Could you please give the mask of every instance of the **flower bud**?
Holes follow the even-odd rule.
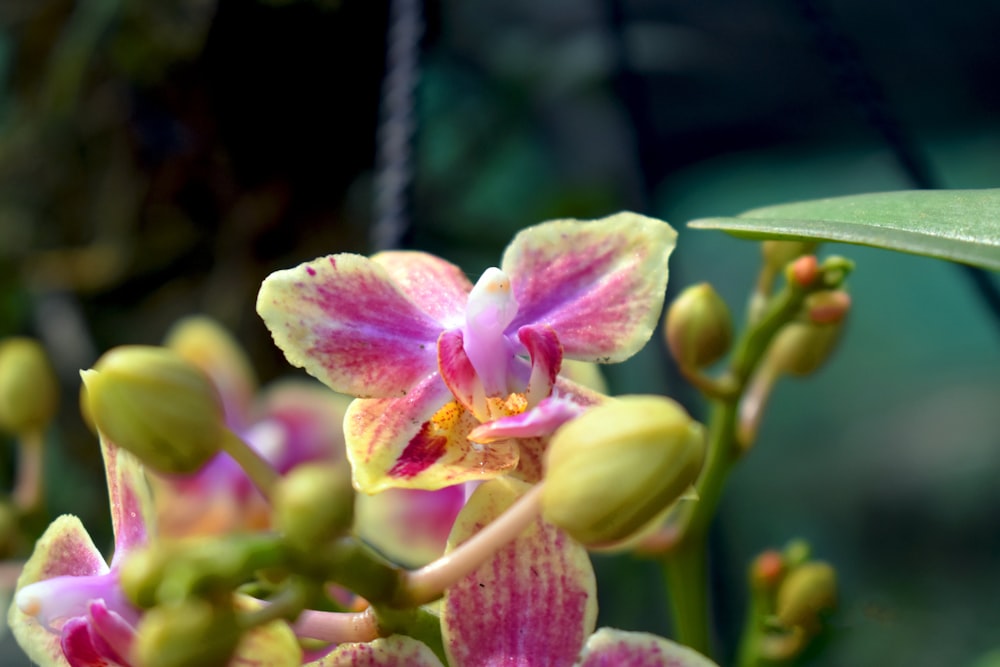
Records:
[[[353,520],[354,491],[351,485],[350,474],[346,466],[332,463],[313,463],[298,466],[284,476],[277,485],[273,499],[273,518],[275,527],[295,546],[308,550],[330,540],[341,536],[351,527]]]
[[[776,608],[777,620],[786,627],[800,626],[809,629],[815,628],[820,620],[820,615],[833,609],[836,603],[836,574],[832,566],[819,560],[805,563],[794,569],[785,577],[778,590]]]
[[[43,347],[33,339],[17,337],[4,340],[0,345],[0,427],[16,434],[41,430],[54,418],[58,401],[58,384],[53,370]]]
[[[730,313],[726,304],[710,284],[703,283],[686,288],[675,300],[668,310],[665,329],[667,343],[674,357],[681,366],[686,368],[701,369],[719,360],[728,350],[732,341],[732,325]]]
[[[816,324],[836,324],[842,321],[847,315],[850,309],[851,301],[850,296],[842,290],[827,290],[810,294],[805,301],[805,308],[809,321]]]
[[[147,667],[215,667],[228,664],[241,637],[238,620],[232,607],[214,605],[205,600],[194,598],[178,603],[156,607],[146,612],[137,630],[135,642],[132,648],[132,662]]]
[[[770,240],[762,242],[761,247],[762,254],[765,264],[775,272],[782,271],[786,265],[801,256],[813,252],[818,244],[815,242]]]
[[[705,454],[704,428],[690,417],[679,404],[667,398],[656,396],[625,396],[590,409],[558,430],[551,440],[546,456],[546,473],[542,498],[543,518],[567,531],[577,541],[592,547],[605,546],[625,541],[643,529],[691,486],[699,474]]]
[[[821,324],[798,322],[791,322],[783,327],[775,337],[767,353],[766,363],[779,372],[795,376],[806,376],[818,370],[831,355],[838,341],[842,328],[841,324]]]
[[[219,451],[224,431],[221,402],[215,388],[204,374],[173,352],[164,348],[140,346],[126,346],[113,349],[98,360],[93,369],[81,372],[85,387],[87,411],[99,430],[114,443],[132,453],[151,468],[161,473],[184,474],[195,472]]]
[[[122,591],[131,602],[141,608],[151,608],[158,603],[158,589],[170,565],[174,563],[179,553],[176,543],[156,541],[130,551],[119,567],[119,580]]]
[[[782,553],[772,549],[760,553],[753,561],[750,568],[750,583],[755,590],[766,591],[774,589],[780,581],[785,571],[786,565]]]

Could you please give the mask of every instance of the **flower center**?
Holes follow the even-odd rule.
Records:
[[[486,397],[503,395],[507,393],[507,373],[510,360],[514,355],[513,347],[505,335],[505,330],[517,315],[518,305],[513,293],[510,279],[501,269],[493,267],[484,272],[469,294],[466,309],[466,322],[463,332],[463,347],[481,383]]]

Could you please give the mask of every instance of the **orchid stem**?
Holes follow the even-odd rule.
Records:
[[[540,514],[543,483],[537,484],[521,497],[498,518],[449,553],[420,569],[403,573],[402,594],[408,606],[418,606],[437,599],[448,588],[478,568],[501,548],[519,536]]]
[[[43,477],[44,437],[42,430],[30,430],[19,434],[19,445],[17,477],[12,496],[14,503],[23,514],[27,514],[39,509],[42,503],[44,494]]]
[[[296,634],[301,637],[336,643],[369,642],[379,637],[378,623],[371,607],[363,611],[350,613],[307,610],[302,612],[292,626]]]
[[[265,498],[270,502],[276,485],[280,478],[279,473],[273,468],[269,462],[231,430],[225,428],[221,448],[238,463]]]

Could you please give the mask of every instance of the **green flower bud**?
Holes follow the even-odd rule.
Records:
[[[710,284],[702,283],[686,288],[673,302],[667,312],[665,329],[667,344],[677,362],[684,368],[701,369],[717,361],[729,350],[732,340],[732,325],[730,313],[726,304]]]
[[[625,396],[593,408],[560,428],[552,438],[546,456],[546,473],[542,498],[542,513],[546,520],[562,528],[578,541],[592,547],[605,546],[625,541],[643,529],[691,486],[699,474],[705,454],[704,428],[690,417],[676,401],[657,396]]]
[[[283,477],[276,487],[273,499],[273,518],[275,527],[295,546],[308,550],[341,536],[350,529],[353,519],[354,491],[351,484],[350,473],[346,466],[333,463],[312,463],[298,466]]]
[[[81,372],[85,387],[87,412],[100,431],[117,445],[129,451],[155,471],[170,474],[194,473],[219,451],[224,434],[221,401],[213,385],[203,373],[175,353],[165,348],[138,346],[126,346],[113,349],[100,358],[93,369]]]
[[[231,606],[213,605],[207,601],[195,598],[178,603],[156,607],[146,612],[137,630],[136,639],[132,649],[132,661],[144,667],[215,667],[228,664],[241,637],[237,616]]]
[[[818,370],[832,354],[838,341],[842,328],[841,324],[821,324],[798,322],[791,322],[783,327],[775,337],[767,353],[766,363],[779,372],[795,376],[807,376]]]
[[[789,572],[780,585],[777,596],[776,613],[778,621],[786,627],[802,627],[814,630],[819,623],[821,614],[832,610],[836,604],[836,574],[832,566],[824,562],[814,561],[803,564]]]
[[[54,418],[58,402],[58,382],[44,349],[37,341],[27,338],[9,338],[0,343],[0,427],[16,434],[41,431]]]

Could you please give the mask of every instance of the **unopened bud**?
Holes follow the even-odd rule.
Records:
[[[786,276],[789,281],[794,283],[801,287],[808,287],[812,285],[819,276],[819,266],[818,261],[815,255],[805,255],[795,260],[786,267]]]
[[[820,368],[831,355],[838,341],[842,326],[838,324],[818,324],[798,322],[791,322],[783,327],[777,334],[768,351],[766,362],[779,372],[795,376],[805,376],[811,374]]]
[[[277,485],[273,499],[273,518],[275,526],[293,544],[301,548],[310,549],[343,535],[352,526],[354,495],[349,471],[345,466],[332,463],[312,463],[298,466],[284,476]]]
[[[778,585],[785,571],[785,563],[781,553],[772,549],[760,553],[753,561],[750,568],[750,581],[753,588],[757,590],[772,590]]]
[[[58,402],[58,384],[53,370],[43,347],[34,339],[17,337],[7,339],[0,343],[0,427],[16,434],[41,431],[54,417]]]
[[[686,288],[675,300],[668,309],[665,328],[667,343],[674,357],[682,367],[698,369],[708,366],[717,361],[728,351],[732,341],[732,323],[728,307],[711,285],[706,282]]]
[[[155,607],[144,614],[137,630],[135,642],[132,649],[132,662],[145,667],[215,667],[228,664],[242,635],[233,607],[214,605],[205,600],[194,598],[179,603]]]
[[[833,609],[836,604],[836,572],[830,564],[818,561],[804,563],[787,574],[778,591],[776,607],[777,620],[786,627],[800,626],[811,629],[818,625],[821,615]]]
[[[809,320],[816,324],[835,324],[841,322],[848,314],[851,304],[850,296],[842,290],[828,290],[810,294],[805,301],[805,308]]]
[[[175,542],[156,541],[141,547],[131,550],[121,564],[119,571],[119,581],[123,592],[132,603],[141,608],[151,608],[158,603],[158,589],[168,570],[175,561],[180,552]]]
[[[690,417],[676,401],[657,396],[625,396],[593,408],[560,428],[552,438],[546,456],[546,473],[542,499],[543,515],[546,520],[564,529],[579,542],[592,547],[612,545],[627,540],[647,526],[694,483],[701,469],[705,452],[704,427]]]
[[[813,252],[817,246],[816,242],[771,240],[762,242],[761,248],[764,261],[773,271],[778,272],[783,270],[785,266],[800,256]]]
[[[203,373],[173,352],[164,348],[140,346],[127,346],[113,349],[98,360],[93,369],[81,372],[86,392],[85,400],[90,417],[99,430],[115,444],[129,451],[155,471],[170,474],[194,473],[219,451],[224,431],[221,402],[215,388]]]

